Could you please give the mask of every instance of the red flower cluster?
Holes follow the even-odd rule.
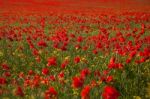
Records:
[[[110,60],[110,64],[109,62],[108,67],[110,69],[114,68],[112,69],[122,69],[123,68],[123,64],[119,63],[115,63],[115,58],[113,56]]]
[[[37,45],[41,47],[47,47],[47,45],[45,41],[42,40],[38,42]]]

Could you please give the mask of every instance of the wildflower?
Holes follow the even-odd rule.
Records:
[[[77,50],[81,48],[82,47],[78,44],[76,45],[75,46],[76,51]]]
[[[96,77],[100,77],[101,75],[100,71],[96,70],[95,72],[94,70],[94,76]]]
[[[132,58],[136,55],[137,52],[136,51],[132,51],[132,53],[131,51],[129,55],[131,59]]]
[[[78,42],[82,42],[83,41],[83,37],[81,36],[80,35],[77,39]]]
[[[8,65],[7,64],[3,64],[1,65],[4,71],[5,70],[9,70],[10,69]]]
[[[110,64],[114,64],[115,62],[115,57],[111,57],[110,62]]]
[[[37,45],[41,47],[47,47],[47,45],[45,41],[42,40],[38,42]]]
[[[55,76],[51,75],[49,77],[51,81],[55,81]]]
[[[8,77],[11,76],[10,72],[4,72],[4,76]]]
[[[40,83],[38,78],[34,78],[33,82],[32,80],[32,85],[31,83],[32,88],[37,87],[41,84],[38,83]]]
[[[66,46],[62,46],[61,49],[62,51],[66,51],[67,50]]]
[[[121,63],[117,63],[115,68],[120,69],[124,68],[123,67],[123,64]]]
[[[80,77],[73,77],[73,81],[72,84],[74,88],[78,88],[83,86],[83,79]]]
[[[61,68],[64,68],[68,65],[69,61],[67,60],[66,60],[61,64]]]
[[[58,75],[58,78],[64,78],[64,72],[60,72]]]
[[[86,46],[85,46],[81,49],[84,51],[85,51],[89,48]]]
[[[24,95],[22,88],[19,86],[16,90],[16,95],[23,97]]]
[[[42,71],[43,76],[44,75],[48,75],[49,72],[48,68],[43,68]]]
[[[104,90],[102,94],[103,99],[119,99],[117,98],[121,95],[119,93],[114,87],[110,86],[105,86]]]
[[[29,75],[33,75],[34,73],[34,71],[33,70],[29,70],[28,73]]]
[[[33,55],[35,56],[39,55],[39,54],[38,50],[34,49],[32,52]]]
[[[57,95],[57,91],[53,88],[55,87],[50,87],[48,91],[49,91],[50,94]]]
[[[90,74],[90,70],[87,68],[83,69],[80,73],[80,74],[83,79],[89,74]]]
[[[93,49],[93,53],[96,54],[99,52],[95,49],[94,51]]]
[[[56,57],[51,57],[47,59],[49,60],[48,61],[47,66],[53,66],[51,65],[56,66],[57,62],[56,64]]]
[[[74,63],[79,63],[80,61],[80,57],[78,56],[74,58]]]
[[[125,60],[127,61],[126,62],[127,64],[131,62],[131,59],[129,58]]]
[[[50,87],[47,91],[46,89],[45,95],[45,99],[56,99],[54,97],[58,96],[57,95],[57,91],[53,88],[55,87]]]
[[[99,41],[96,45],[96,48],[100,48],[98,49],[102,48],[102,45]]]
[[[90,87],[91,86],[86,85],[88,86],[86,86],[82,89],[81,94],[82,99],[89,99]]]
[[[71,39],[72,38],[75,38],[75,34],[70,34]]]
[[[112,81],[113,81],[113,76],[108,76],[106,79],[107,84],[108,83]]]
[[[2,77],[0,77],[0,85],[5,84],[6,84],[6,79]]]

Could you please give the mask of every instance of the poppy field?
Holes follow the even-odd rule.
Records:
[[[150,97],[150,13],[139,7],[133,10],[125,9],[100,8],[88,9],[89,6],[87,7],[72,9],[72,7],[65,8],[63,7],[56,8],[52,7],[41,7],[33,8],[29,7],[25,9],[17,6],[13,6],[11,7],[3,7],[0,13],[0,99],[149,99]],[[17,10],[11,10],[12,8]]]

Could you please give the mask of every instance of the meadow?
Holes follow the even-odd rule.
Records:
[[[0,16],[0,98],[3,99],[149,99],[150,97],[150,13],[146,11],[140,10],[140,6],[138,10],[120,9],[122,10],[107,8],[97,8],[93,9],[83,8],[75,10],[68,6],[69,10],[65,8],[57,9],[53,7],[49,8],[39,8],[45,10],[36,11],[28,6],[28,9],[24,10],[13,7],[19,11],[11,10],[11,7],[7,8],[3,7]]]

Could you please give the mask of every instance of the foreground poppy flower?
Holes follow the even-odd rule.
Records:
[[[53,88],[55,87],[50,87],[47,91],[46,89],[45,95],[45,99],[58,99],[56,98],[57,94],[57,91]]]
[[[19,86],[16,91],[16,95],[23,97],[24,95],[24,94],[21,87]]]
[[[5,70],[9,70],[10,69],[8,65],[7,64],[3,64],[1,65],[4,71]]]
[[[29,70],[28,73],[28,75],[33,75],[34,73],[34,71],[33,70]]]
[[[112,81],[113,81],[113,76],[108,76],[106,79],[107,84],[108,83]]]
[[[90,70],[87,68],[83,69],[80,73],[80,74],[83,79],[88,75],[90,74]]]
[[[56,57],[52,57],[48,58],[48,61],[47,66],[56,66],[57,65],[56,61]]]
[[[54,75],[50,75],[49,78],[51,81],[55,81],[56,80]]]
[[[79,63],[80,61],[80,57],[78,56],[74,58],[74,63]]]
[[[105,86],[104,90],[102,94],[103,99],[119,99],[117,98],[121,95],[119,93],[114,87],[110,86]]]
[[[10,72],[5,72],[2,74],[6,77],[10,77],[11,76]]]
[[[88,85],[84,87],[81,92],[81,98],[84,99],[91,99],[89,97],[90,89],[90,85],[89,87]]]
[[[47,75],[49,72],[48,68],[44,68],[43,67],[42,72],[43,75]]]
[[[73,80],[72,84],[74,88],[78,88],[83,86],[83,79],[80,77],[74,77]]]
[[[0,77],[0,86],[2,84],[6,84],[6,79],[2,77]]]
[[[50,94],[57,95],[57,91],[52,87],[50,87],[48,91],[49,91]]]
[[[65,60],[61,65],[61,69],[62,67],[63,69],[69,64],[69,60]]]
[[[80,35],[77,39],[78,42],[82,42],[83,41],[83,37],[81,36]]]

